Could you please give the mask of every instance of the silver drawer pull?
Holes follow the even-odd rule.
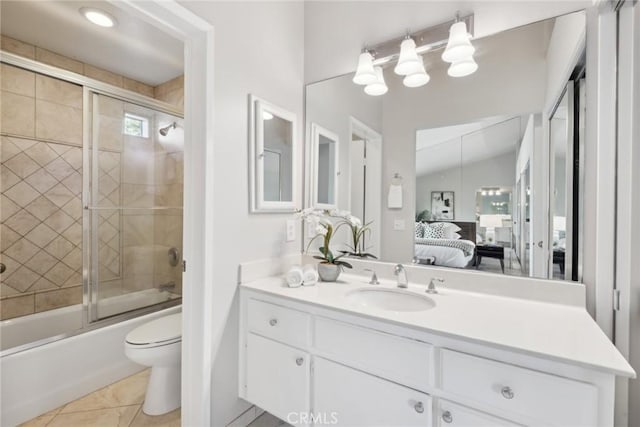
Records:
[[[276,326],[278,322],[278,320],[274,318],[272,319],[270,319],[269,324],[272,326]]]
[[[417,402],[414,406],[415,411],[420,414],[424,412],[424,406],[422,402]]]
[[[510,387],[506,386],[502,388],[501,391],[502,396],[506,399],[513,399],[515,395],[513,391]]]
[[[304,358],[300,357],[296,359],[296,364],[301,367],[304,362]]]
[[[449,412],[451,411],[444,411],[442,414],[442,420],[446,423],[452,423],[453,419],[452,414]]]

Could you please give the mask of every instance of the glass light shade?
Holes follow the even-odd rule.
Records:
[[[475,51],[475,49],[469,40],[470,38],[464,21],[453,23],[450,29],[449,39],[445,50],[442,55],[443,60],[451,63],[459,61],[472,55]]]
[[[474,60],[472,56],[466,58],[456,62],[452,63],[448,70],[448,75],[452,77],[462,77],[467,76],[474,73],[478,69],[478,65]]]
[[[383,70],[380,66],[376,66],[375,69],[376,76],[377,78],[375,82],[366,86],[364,90],[366,94],[373,96],[379,96],[384,94],[389,90],[384,80]]]
[[[377,78],[373,63],[373,56],[368,52],[362,52],[359,56],[358,64],[357,69],[352,81],[356,84],[361,85],[369,85],[376,82]]]
[[[423,66],[422,60],[418,55],[416,51],[416,46],[414,40],[410,38],[407,38],[401,44],[401,49],[399,58],[394,70],[395,73],[399,75],[407,75],[418,72]]]
[[[430,80],[430,76],[426,72],[423,66],[418,72],[407,75],[403,80],[403,84],[407,87],[413,88],[420,87],[427,84]]]

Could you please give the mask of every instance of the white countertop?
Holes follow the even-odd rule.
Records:
[[[243,284],[244,288],[277,296],[300,302],[343,311],[418,329],[431,333],[452,336],[482,343],[497,345],[508,349],[576,364],[627,377],[636,377],[633,369],[590,316],[585,309],[579,307],[534,301],[440,288],[438,294],[427,295],[436,302],[436,307],[430,310],[414,312],[400,312],[357,306],[345,297],[346,293],[358,288],[396,288],[395,281],[382,280],[380,285],[369,285],[366,277],[343,274],[337,283],[320,283],[314,286],[289,288],[280,276],[262,279]],[[425,285],[410,285],[408,291],[425,296]]]

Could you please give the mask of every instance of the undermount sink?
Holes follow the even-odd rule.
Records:
[[[400,289],[378,288],[362,288],[349,292],[345,297],[357,307],[366,308],[375,308],[390,311],[412,312],[429,310],[436,306],[435,301],[428,297]]]

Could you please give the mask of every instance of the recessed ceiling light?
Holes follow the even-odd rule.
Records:
[[[103,27],[114,27],[117,21],[113,16],[106,12],[102,10],[94,8],[88,8],[84,7],[79,10],[82,15],[88,20],[94,24]]]

